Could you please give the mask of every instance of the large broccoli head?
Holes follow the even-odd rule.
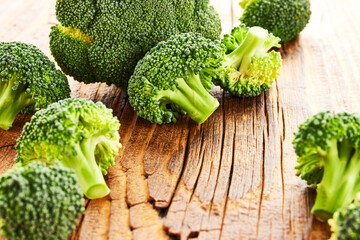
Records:
[[[65,166],[75,170],[80,186],[84,193],[89,198],[99,198],[108,194],[109,190],[105,182],[102,174],[106,174],[109,166],[112,166],[121,146],[119,142],[119,135],[118,131],[120,126],[118,119],[112,115],[112,110],[107,108],[101,102],[95,103],[81,99],[69,98],[50,105],[47,109],[40,110],[33,116],[30,122],[25,125],[21,136],[17,141],[17,153],[16,161],[26,165],[35,160],[43,161],[50,165],[57,159]]]
[[[209,39],[218,39],[221,31],[221,25],[219,17],[213,8],[209,5],[208,0],[135,0],[129,1],[107,0],[58,0],[56,6],[56,15],[61,24],[52,27],[50,38],[50,48],[55,59],[65,73],[72,76],[77,80],[87,83],[98,82],[104,82],[115,85],[126,90],[129,79],[138,61],[153,47],[159,42],[167,39],[173,35],[186,32],[198,32]]]
[[[271,86],[274,81],[279,75],[282,61],[280,53],[274,51],[268,52],[272,47],[280,47],[279,38],[275,37],[265,29],[258,27],[249,28],[244,25],[240,25],[239,27],[235,27],[230,35],[226,34],[222,40],[222,42],[226,47],[227,50],[220,68],[218,70],[217,77],[214,78],[214,83],[221,86],[224,90],[228,90],[232,94],[241,97],[254,97],[271,88]]]
[[[59,100],[70,97],[70,90],[67,78],[60,71],[55,69],[55,64],[49,60],[47,56],[33,45],[17,42],[0,42],[0,128],[7,130],[11,127],[16,116],[19,112],[28,113],[33,113],[36,109],[44,108],[48,105]]]
[[[268,30],[276,36],[280,38],[282,42],[287,42],[299,35],[299,34],[305,27],[309,21],[311,15],[310,4],[310,0],[241,0],[240,5],[244,10],[244,11],[240,21],[249,27],[258,26],[262,27]]]
[[[49,240],[66,239],[68,234],[75,229],[79,217],[84,211],[84,201],[82,192],[78,185],[74,171],[64,167],[58,162],[48,168],[45,163],[34,162],[25,167],[16,166],[4,175],[0,177],[0,223],[1,234],[8,239],[14,240],[25,239],[34,240],[45,239]]]
[[[359,239],[360,233],[360,194],[357,194],[357,196],[353,202],[349,205],[343,208],[337,210],[334,214],[333,218],[328,220],[328,222],[331,227],[332,234],[330,240],[355,240]]]
[[[356,114],[343,113],[333,114],[329,112],[322,112],[311,117],[301,124],[298,131],[295,134],[295,138],[293,142],[295,151],[298,156],[297,175],[311,184],[318,185],[318,190],[316,200],[312,210],[313,214],[325,220],[331,217],[336,210],[349,204],[360,190],[360,157],[359,153],[360,135],[360,116]]]
[[[164,123],[175,122],[180,114],[188,114],[195,121],[199,123],[203,122],[216,110],[219,105],[218,101],[209,94],[212,87],[212,79],[208,72],[219,66],[225,50],[222,44],[218,41],[214,42],[201,36],[199,33],[185,33],[171,37],[166,41],[160,43],[148,52],[144,58],[140,60],[129,82],[128,94],[130,103],[141,117],[160,124]]]

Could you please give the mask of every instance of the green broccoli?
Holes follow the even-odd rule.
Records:
[[[1,234],[8,239],[18,240],[21,239],[35,240],[44,239],[49,240],[66,239],[68,234],[75,229],[79,216],[84,213],[84,200],[82,192],[78,185],[74,171],[64,167],[58,162],[48,168],[45,163],[34,162],[25,167],[21,167],[17,165],[0,178],[0,224]]]
[[[295,138],[293,142],[294,148],[298,157],[297,174],[309,184],[317,185],[317,195],[315,203],[312,209],[313,214],[325,220],[329,219],[337,209],[341,208],[349,204],[360,190],[360,158],[359,154],[360,134],[360,116],[356,114],[343,113],[333,114],[327,111],[315,115],[306,120],[295,134]]]
[[[130,103],[141,117],[160,124],[164,123],[175,122],[180,114],[188,114],[195,122],[202,123],[219,107],[219,102],[208,93],[212,87],[212,78],[207,74],[206,69],[210,71],[220,65],[225,50],[223,46],[220,42],[214,42],[201,36],[199,33],[185,33],[171,37],[166,41],[160,43],[148,52],[144,58],[140,60],[129,82],[128,94]]]
[[[70,90],[67,78],[58,70],[56,70],[54,63],[38,49],[34,45],[17,42],[0,42],[0,129],[7,130],[11,127],[17,114],[21,112],[26,113],[31,113],[40,108],[44,108],[48,105],[59,100],[70,97]]]
[[[77,80],[87,83],[98,82],[104,82],[115,85],[126,91],[128,82],[138,61],[153,47],[159,42],[167,39],[173,35],[186,32],[198,32],[209,39],[218,39],[221,31],[221,24],[220,19],[213,7],[209,5],[209,0],[156,0],[135,0],[129,1],[107,0],[58,0],[56,4],[56,15],[61,25],[53,26],[50,35],[50,48],[55,59],[65,73],[72,76]]]
[[[357,196],[353,202],[349,205],[343,208],[337,210],[334,214],[333,218],[328,220],[328,222],[331,227],[332,234],[330,240],[358,240],[360,237],[360,194],[357,194]]]
[[[106,195],[110,192],[104,180],[102,173],[106,175],[108,167],[112,166],[121,146],[119,142],[120,137],[118,132],[120,125],[118,119],[112,115],[112,110],[107,108],[100,102],[95,103],[81,99],[69,98],[50,105],[48,108],[38,111],[32,118],[30,122],[25,125],[21,136],[17,141],[16,149],[17,153],[16,161],[26,165],[35,160],[43,161],[48,164],[52,164],[55,160],[59,160],[64,166],[74,169],[76,173],[80,186],[86,196],[91,199],[100,198]]]
[[[241,0],[240,5],[244,10],[244,11],[240,21],[249,27],[258,26],[262,27],[268,30],[276,36],[280,38],[282,42],[287,42],[299,35],[300,33],[305,27],[309,21],[311,15],[310,4],[310,0]]]
[[[254,97],[271,88],[272,83],[279,75],[282,61],[280,53],[274,51],[268,52],[272,47],[280,47],[279,43],[280,39],[268,33],[268,31],[259,27],[255,27],[249,28],[244,25],[241,25],[233,29],[231,35],[225,35],[221,42],[226,46],[226,54],[223,58],[223,61],[214,79],[214,83],[221,86],[224,90],[228,90],[232,94],[241,97]]]

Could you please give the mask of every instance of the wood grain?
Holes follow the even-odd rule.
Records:
[[[312,0],[312,20],[299,37],[284,45],[280,51],[283,57],[283,66],[280,77],[269,91],[255,98],[242,99],[230,96],[219,88],[214,88],[212,94],[220,101],[220,107],[204,124],[198,125],[185,116],[176,124],[156,125],[138,117],[129,104],[125,93],[115,87],[104,84],[81,84],[69,78],[73,96],[104,102],[107,106],[112,108],[122,124],[120,131],[122,148],[114,166],[108,171],[107,182],[112,191],[110,195],[102,199],[87,201],[85,215],[79,219],[78,228],[68,237],[72,239],[273,239],[326,239],[330,236],[327,224],[316,221],[309,212],[317,194],[295,175],[296,157],[292,148],[293,133],[297,126],[309,116],[323,110],[359,112],[360,108],[360,48],[358,44],[360,37],[360,4],[358,0],[329,1]],[[0,41],[21,41],[33,43],[51,57],[48,46],[50,26],[56,23],[54,12],[55,0],[1,0],[0,5]],[[19,115],[10,131],[0,131],[0,175],[13,166],[16,153],[14,147],[24,124],[32,117]],[[227,33],[237,24],[242,11],[235,0],[211,0],[222,19],[223,32]]]

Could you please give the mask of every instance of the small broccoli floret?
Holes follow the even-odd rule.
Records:
[[[108,167],[112,166],[121,146],[119,142],[120,137],[118,132],[120,125],[118,119],[112,115],[112,110],[107,108],[100,102],[95,103],[81,99],[69,98],[50,105],[47,109],[39,110],[32,118],[30,122],[25,125],[21,136],[17,141],[16,149],[17,153],[16,161],[26,165],[35,160],[39,160],[51,165],[57,159],[65,166],[75,170],[80,186],[86,196],[91,199],[103,197],[110,192],[105,182],[102,174],[106,174]]]
[[[68,234],[75,229],[79,216],[84,213],[84,201],[82,192],[78,185],[74,171],[64,167],[58,162],[48,168],[45,163],[34,162],[25,167],[16,166],[0,177],[0,223],[1,234],[7,238],[15,240],[24,239],[34,240],[45,239],[49,240],[66,239]]]
[[[214,83],[221,86],[224,90],[228,90],[232,94],[241,97],[254,97],[271,88],[271,85],[280,73],[281,63],[281,57],[280,53],[274,51],[268,52],[272,47],[280,47],[279,43],[280,39],[268,33],[265,29],[258,27],[247,28],[245,25],[241,25],[233,29],[231,35],[225,35],[222,42],[226,47],[226,54],[220,67],[217,74],[219,76],[214,79]]]
[[[329,219],[337,209],[341,208],[349,204],[360,190],[360,158],[359,154],[360,132],[360,116],[356,114],[343,113],[333,114],[329,112],[323,112],[313,116],[300,125],[299,129],[295,134],[295,138],[293,142],[295,151],[298,156],[297,175],[311,184],[317,185],[317,195],[315,203],[312,209],[313,214],[325,220]]]
[[[174,35],[189,32],[197,32],[210,39],[218,39],[221,31],[221,24],[219,16],[209,4],[209,0],[133,0],[129,1],[107,0],[58,0],[56,4],[56,15],[61,25],[53,27],[50,36],[50,49],[55,59],[66,74],[71,75],[77,80],[87,83],[92,82],[104,82],[115,85],[126,91],[131,76],[138,61],[153,47],[159,42],[165,40]],[[81,35],[81,40],[77,37]]]
[[[180,114],[188,114],[195,122],[202,123],[219,107],[219,102],[209,94],[212,86],[212,78],[207,75],[207,71],[211,72],[219,66],[224,52],[224,46],[219,42],[213,42],[196,33],[186,33],[171,37],[167,42],[160,42],[157,46],[150,50],[144,58],[140,60],[129,82],[128,94],[130,103],[141,117],[160,124],[164,123],[175,122]]]
[[[249,27],[258,26],[262,27],[268,30],[276,36],[280,38],[282,42],[287,42],[299,35],[299,34],[305,27],[309,21],[311,13],[309,0],[241,0],[240,5],[244,10],[244,11],[240,21]]]
[[[360,235],[360,194],[357,194],[356,199],[349,205],[343,208],[337,210],[334,214],[333,218],[328,220],[328,222],[331,227],[332,234],[330,240],[355,240],[359,239]]]
[[[56,70],[54,63],[49,60],[47,56],[33,45],[17,42],[0,42],[0,128],[6,130],[11,127],[17,114],[21,112],[26,113],[33,113],[36,109],[44,108],[48,105],[59,100],[70,97],[70,90],[67,78],[58,70]]]

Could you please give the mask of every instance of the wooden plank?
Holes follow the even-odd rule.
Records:
[[[187,117],[181,117],[178,123],[158,126],[138,117],[129,104],[125,93],[115,87],[104,84],[82,84],[69,78],[73,96],[102,102],[113,109],[122,124],[120,130],[122,149],[114,167],[110,168],[107,181],[112,193],[104,199],[87,201],[85,216],[79,220],[79,226],[69,238],[74,239],[167,239],[171,238],[186,239],[306,239],[328,239],[329,231],[327,225],[314,220],[310,212],[316,193],[295,175],[296,157],[292,148],[293,133],[297,126],[309,116],[322,110],[347,111],[360,111],[360,69],[357,65],[360,60],[360,48],[357,43],[360,35],[360,15],[357,10],[360,6],[358,0],[348,0],[341,2],[330,0],[325,6],[321,0],[312,0],[312,20],[300,37],[282,46],[283,66],[281,75],[270,91],[256,98],[242,99],[232,97],[218,88],[213,89],[212,94],[219,99],[220,107],[203,125],[197,125]],[[0,4],[0,10],[5,9],[0,16],[0,41],[18,40],[33,43],[51,57],[48,46],[50,26],[56,23],[54,12],[55,0],[2,0]],[[24,125],[31,116],[19,115],[10,131],[0,131],[0,175],[14,164],[15,152],[14,147]],[[237,0],[210,0],[222,18],[223,33],[229,33],[233,26],[238,25],[241,11]]]

